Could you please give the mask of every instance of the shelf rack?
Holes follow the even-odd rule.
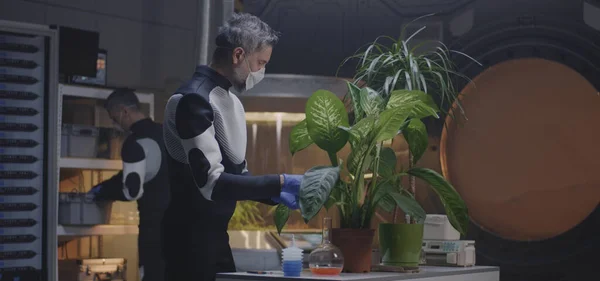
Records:
[[[68,226],[58,225],[57,231],[57,235],[62,236],[93,236],[116,235],[138,235],[138,225],[104,225],[82,226]]]
[[[80,169],[103,170],[122,170],[122,162],[119,160],[97,159],[89,158],[77,158],[61,157],[59,160],[59,167],[62,168]]]
[[[103,100],[107,98],[114,89],[106,88],[101,88],[86,86],[66,84],[59,84],[59,88],[60,104],[62,108],[62,100],[63,96],[67,96],[88,98],[99,99]],[[150,93],[135,92],[140,102],[141,103],[150,105],[149,112],[149,117],[154,118],[154,94]]]
[[[138,235],[138,225],[92,225],[88,226],[70,225],[57,225],[57,235],[63,238],[72,237],[92,236],[115,235]],[[107,98],[113,90],[109,88],[101,88],[88,86],[67,84],[59,84],[58,90],[59,96],[59,121],[56,128],[59,144],[58,148],[60,152],[60,140],[62,125],[62,117],[63,97],[68,96],[103,100]],[[58,165],[59,169],[75,169],[98,170],[122,170],[122,160],[87,158],[59,157]],[[150,93],[135,92],[141,104],[149,104],[149,117],[154,119],[154,94]]]

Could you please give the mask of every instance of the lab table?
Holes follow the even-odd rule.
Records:
[[[309,281],[316,280],[339,281],[398,281],[402,280],[413,281],[499,281],[499,267],[484,266],[462,267],[448,267],[420,266],[420,273],[397,273],[375,272],[360,274],[349,274],[343,273],[338,276],[319,276],[313,275],[308,271],[304,271],[300,277],[284,277],[282,272],[267,272],[270,274],[260,274],[239,272],[233,273],[221,273],[217,275],[217,281],[279,281],[296,280]]]

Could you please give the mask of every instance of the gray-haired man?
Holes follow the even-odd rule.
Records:
[[[92,188],[88,195],[96,200],[125,201],[137,201],[140,217],[138,242],[139,264],[141,281],[164,281],[164,263],[161,253],[161,230],[160,226],[164,212],[167,208],[170,194],[167,166],[167,156],[165,151],[161,124],[156,123],[145,115],[141,110],[138,98],[132,89],[117,89],[109,95],[104,106],[116,126],[130,133],[122,145],[121,156],[123,163],[123,170],[113,177]]]
[[[164,242],[163,247],[168,281],[194,280],[214,280],[217,272],[236,271],[228,241],[227,227],[236,205],[236,201],[252,200],[274,205],[280,203],[294,209],[298,209],[297,198],[301,176],[293,175],[277,175],[249,176],[245,159],[247,137],[244,109],[239,99],[228,90],[232,88],[239,94],[257,84],[262,79],[274,45],[278,40],[278,34],[258,18],[247,14],[236,14],[219,31],[216,41],[217,48],[210,66],[198,66],[192,78],[178,89],[167,103],[163,127],[166,147],[169,154],[169,165],[171,189],[171,202],[163,219]]]

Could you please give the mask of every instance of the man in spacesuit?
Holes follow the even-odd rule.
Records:
[[[231,272],[236,270],[229,244],[227,226],[236,206],[236,201],[251,200],[274,205],[280,203],[292,209],[298,209],[297,197],[302,177],[298,175],[274,175],[250,176],[245,158],[247,141],[245,111],[238,97],[230,91],[240,94],[256,85],[264,76],[266,66],[270,59],[272,50],[278,39],[278,34],[258,18],[248,14],[236,14],[220,29],[216,41],[216,48],[210,66],[198,65],[191,79],[183,84],[171,97],[167,103],[163,127],[165,142],[169,157],[171,200],[163,221],[165,262],[168,281],[195,280],[214,280],[217,272]]]
[[[109,95],[105,103],[105,107],[116,126],[130,133],[122,145],[121,155],[123,163],[123,170],[116,175],[92,188],[87,195],[95,200],[102,200],[137,201],[140,219],[139,226],[138,247],[140,275],[142,281],[163,281],[165,277],[161,246],[161,221],[168,204],[170,195],[167,165],[167,156],[163,140],[162,125],[150,119],[141,111],[139,100],[133,91],[128,89],[118,89]]]

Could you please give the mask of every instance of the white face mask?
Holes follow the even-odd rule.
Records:
[[[252,71],[246,58],[246,62],[249,70],[249,74],[246,80],[245,86],[245,90],[249,90],[255,86],[257,84],[264,78],[265,74],[265,69],[264,67],[259,70],[255,72],[252,72]]]

